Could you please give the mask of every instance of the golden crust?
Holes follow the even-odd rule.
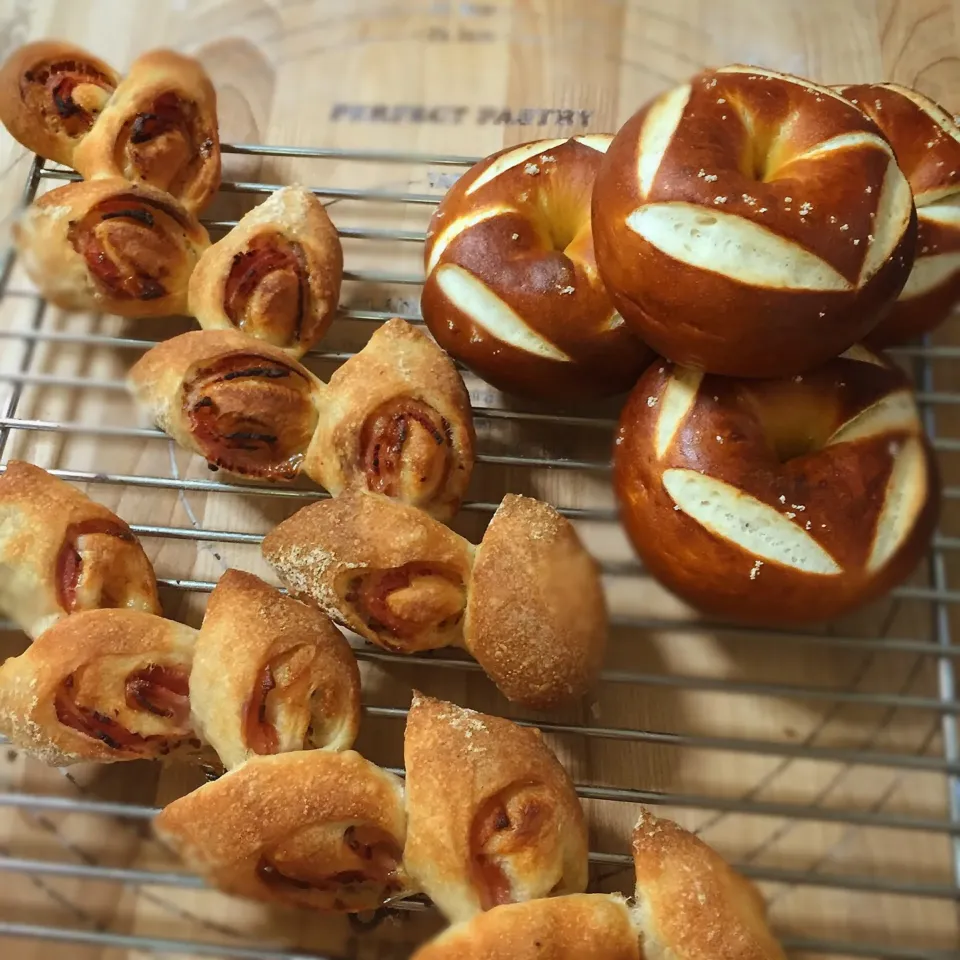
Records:
[[[215,750],[228,770],[256,755],[314,748],[336,751],[352,747],[360,722],[360,678],[356,660],[347,642],[322,613],[280,593],[252,574],[228,569],[212,592],[197,642],[190,680],[191,704],[199,731]]]
[[[188,278],[210,238],[197,219],[167,194],[146,185],[135,185],[119,178],[70,183],[47,193],[29,207],[14,229],[15,241],[27,273],[45,298],[65,309],[107,312],[133,318],[185,313]]]
[[[167,49],[150,51],[137,59],[103,110],[92,129],[74,151],[73,164],[84,178],[122,177],[134,183],[145,183],[174,195],[190,212],[197,213],[208,203],[220,184],[221,165],[215,89],[202,66],[194,59]]]
[[[754,885],[735,871],[713,850],[699,839],[673,822],[642,811],[633,835],[633,853],[637,878],[635,915],[641,928],[646,956],[669,956],[684,960],[714,960],[717,956],[728,960],[784,960],[785,954],[767,926],[763,899]]]
[[[451,927],[415,953],[412,960],[641,960],[641,953],[630,910],[622,897],[615,894],[575,894],[567,896],[500,906],[465,923]]]
[[[187,686],[196,635],[195,629],[139,611],[110,609],[75,613],[48,629],[21,655],[7,660],[0,668],[0,730],[15,744],[48,764],[61,766],[85,760],[110,762],[167,756],[173,750],[198,750],[201,746],[191,722]]]
[[[357,911],[376,908],[388,899],[414,892],[399,862],[407,828],[402,782],[352,751],[333,753],[315,750],[256,757],[167,806],[154,821],[157,835],[183,858],[184,862],[222,890],[255,899],[323,910]],[[357,882],[358,874],[370,878],[368,883]]]
[[[451,922],[463,921],[500,904],[584,891],[587,881],[587,832],[583,812],[569,776],[538,731],[415,693],[407,721],[404,750],[408,816],[407,842],[404,862],[408,872]]]
[[[343,271],[343,256],[339,236],[321,202],[311,192],[300,186],[287,186],[275,192],[269,198],[243,216],[235,228],[203,254],[191,278],[189,289],[189,308],[204,329],[237,329],[280,347],[296,360],[325,335],[336,313]]]
[[[0,68],[0,120],[15,139],[28,149],[66,166],[72,166],[76,147],[88,133],[107,100],[119,83],[121,78],[110,66],[84,49],[62,41],[42,40],[22,46],[13,52]]]
[[[541,710],[581,696],[597,678],[602,663],[607,637],[607,613],[597,565],[587,552],[572,525],[551,506],[529,498],[510,494],[506,496],[492,519],[477,552],[470,588],[464,630],[465,645],[507,698]]]
[[[274,528],[264,539],[261,552],[293,595],[316,604],[324,613],[372,642],[408,652],[461,643],[462,613],[473,557],[472,545],[421,510],[357,488],[336,498],[312,503]],[[396,616],[397,624],[386,622]]]
[[[157,426],[180,444],[233,475],[274,480],[291,479],[299,473],[306,449],[316,427],[317,409],[325,385],[281,349],[233,330],[205,330],[186,333],[160,343],[145,354],[130,371],[128,385],[138,403],[147,411]],[[252,451],[246,439],[252,435],[270,435],[273,440]]]
[[[103,606],[116,606],[157,614],[161,613],[154,571],[143,550],[127,526],[107,508],[91,500],[75,488],[30,463],[10,461],[0,479],[0,609],[33,638],[71,612]]]
[[[327,402],[304,470],[335,496],[354,483],[417,506],[441,520],[450,519],[458,509],[468,486],[474,462],[475,433],[468,394],[452,360],[426,335],[400,319],[392,319],[377,329],[363,350],[338,369],[330,379]]]

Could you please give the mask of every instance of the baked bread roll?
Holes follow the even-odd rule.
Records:
[[[74,150],[72,164],[85,179],[121,177],[136,184],[147,184],[175,196],[188,211],[196,214],[208,203],[220,184],[221,164],[215,90],[198,61],[170,50],[155,50],[139,56],[102,110],[94,125]]]
[[[952,116],[936,103],[917,91],[894,84],[866,84],[837,88],[875,122],[890,142],[913,193],[918,219],[916,255],[912,271],[898,300],[866,339],[870,346],[881,347],[915,338],[935,328],[946,318],[960,299],[960,129]]]
[[[356,660],[345,639],[320,612],[282,594],[252,574],[228,569],[211,594],[197,642],[190,679],[191,703],[198,731],[215,750],[226,768],[231,769],[253,756],[316,748],[335,751],[349,749],[357,736],[360,718],[360,678]]]
[[[336,499],[313,502],[282,522],[263,538],[262,552],[292,595],[317,605],[324,614],[385,649],[408,653],[461,644],[474,546],[423,511],[359,489],[351,489]]]
[[[577,894],[568,896],[500,906],[467,922],[450,927],[416,952],[411,960],[642,960],[634,917],[623,897],[615,894]]]
[[[120,77],[109,65],[80,47],[62,41],[44,40],[28,44],[15,50],[0,68],[0,120],[16,140],[29,150],[65,166],[73,166],[75,149],[90,130],[120,81]]]
[[[351,751],[337,753],[314,750],[255,757],[218,779],[169,804],[155,820],[156,835],[179,854],[187,865],[225,892],[260,900],[327,911],[356,912],[377,908],[392,899],[414,892],[400,862],[407,828],[402,781]]]
[[[901,371],[881,356],[859,346],[803,375],[777,380],[731,380],[656,361],[643,376],[623,409],[614,453],[614,483],[625,528],[649,571],[683,598],[708,613],[771,624],[817,621],[839,616],[884,593],[910,573],[926,549],[936,521],[939,497],[935,461],[921,424],[909,381]]]
[[[159,427],[184,447],[204,457],[210,465],[238,477],[276,481],[293,479],[299,474],[318,420],[318,406],[324,386],[316,377],[280,349],[232,330],[194,331],[164,341],[146,353],[131,369],[128,382],[132,394]]]
[[[133,318],[185,313],[187,308],[187,281],[199,257],[209,244],[208,235],[197,219],[166,193],[145,185],[134,185],[120,178],[70,183],[48,192],[28,208],[14,230],[14,239],[26,271],[43,296],[57,306],[69,310],[106,312]]]
[[[635,909],[633,913],[641,928],[643,954],[648,957],[672,957],[678,960],[701,960],[706,957],[721,957],[725,960],[785,960],[785,954],[767,926],[764,900],[754,885],[735,871],[710,847],[675,823],[642,810],[633,835],[633,852],[636,874]]]
[[[325,334],[333,320],[338,305],[343,269],[343,254],[338,234],[320,201],[302,186],[282,187],[241,219],[235,228],[203,254],[191,278],[189,288],[189,308],[204,329],[235,329],[284,349],[294,360],[304,354]]]
[[[262,553],[294,596],[314,603],[331,618],[387,650],[409,653],[446,646],[465,646],[509,699],[541,710],[580,697],[597,678],[606,644],[607,618],[597,566],[586,551],[571,524],[549,505],[511,494],[504,498],[478,549],[422,511],[355,488],[335,499],[312,503],[277,526],[263,539]]]
[[[404,743],[408,820],[404,865],[412,878],[451,922],[463,921],[498,905],[584,891],[588,877],[588,840],[583,812],[568,774],[543,740],[540,731],[415,694],[408,717]]]
[[[468,487],[474,461],[475,437],[469,398],[461,378],[449,357],[421,331],[396,318],[378,328],[364,348],[333,374],[306,472],[335,496],[353,483],[421,508],[439,519],[447,520],[456,513]]]
[[[476,552],[464,626],[465,646],[508,699],[539,709],[548,709],[564,701],[579,699],[599,676],[606,647],[608,618],[598,565],[585,548],[572,524],[550,505],[531,498],[508,494],[496,511]]]
[[[173,752],[196,751],[202,748],[191,721],[188,685],[196,630],[140,611],[113,609],[85,611],[69,616],[41,634],[25,652],[0,666],[0,730],[12,743],[50,765],[63,766],[82,761],[111,762],[166,757]]]
[[[905,285],[912,264],[917,227],[911,192],[889,145],[873,123],[837,92],[802,79],[752,66],[735,65],[705,72],[657,98],[632,117],[615,137],[600,167],[593,197],[593,227],[598,267],[615,305],[632,329],[658,352],[678,363],[729,376],[774,377],[799,374],[841,353],[868,334]]]
[[[431,221],[425,248],[426,279],[422,299],[423,318],[440,345],[490,383],[506,391],[544,399],[603,396],[629,389],[653,354],[632,335],[613,306],[597,271],[591,227],[591,198],[595,176],[612,138],[602,134],[540,141],[502,149],[474,166],[449,190]]]
[[[72,612],[102,608],[123,608],[157,614],[161,613],[154,570],[139,543],[126,524],[106,508],[40,468],[21,461],[10,460],[0,478],[0,609],[33,639]]]

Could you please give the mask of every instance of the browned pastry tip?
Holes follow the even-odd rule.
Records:
[[[210,465],[242,478],[278,481],[296,478],[317,425],[319,397],[326,387],[313,374],[276,347],[232,330],[207,330],[187,333],[160,343],[144,355],[131,369],[128,384],[132,394],[157,425],[182,446],[203,456]]]
[[[722,378],[656,361],[643,376],[623,409],[614,452],[614,485],[626,531],[649,572],[681,597],[712,615],[777,625],[829,620],[882,595],[910,574],[924,553],[937,521],[939,489],[935,458],[925,434],[909,378],[886,358],[858,345],[806,374],[771,380]]]
[[[960,299],[960,130],[952,115],[935,102],[917,91],[897,84],[887,83],[839,87],[840,92],[876,123],[892,145],[899,164],[909,182],[917,208],[918,230],[916,256],[910,276],[897,301],[865,340],[871,346],[882,347],[907,341],[932,330],[945,320]]]
[[[684,960],[703,960],[721,956],[727,960],[784,960],[785,954],[768,927],[763,899],[754,885],[731,868],[722,857],[700,839],[669,820],[642,811],[633,835],[633,854],[636,872],[635,915],[640,924],[645,956],[669,956]]]
[[[197,213],[208,203],[220,184],[221,165],[215,89],[201,64],[193,58],[160,48],[138,57],[102,111],[93,127],[74,152],[72,165],[87,179],[120,176],[134,183],[151,185],[175,196],[189,211]]]
[[[506,148],[477,163],[451,187],[431,221],[424,253],[426,277],[422,300],[423,316],[432,333],[447,351],[500,389],[546,399],[566,399],[614,394],[631,387],[653,353],[626,328],[599,276],[594,251],[591,221],[591,198],[595,177],[612,137],[593,134],[577,137],[542,140]]]
[[[135,185],[119,178],[70,183],[46,193],[28,208],[14,230],[15,242],[27,272],[44,297],[63,309],[106,312],[133,318],[186,313],[188,278],[210,239],[201,224],[170,195],[145,185]]]
[[[357,735],[360,718],[360,678],[356,659],[345,639],[322,613],[284,595],[254,575],[237,570],[227,570],[211,594],[197,642],[190,680],[191,702],[198,729],[229,770],[253,756],[313,748],[337,751],[350,748]]]
[[[621,896],[614,894],[575,894],[561,897],[500,906],[469,921],[450,927],[416,952],[411,960],[641,960],[642,956],[632,911]]]
[[[584,891],[587,881],[587,832],[583,812],[568,774],[535,728],[526,727],[415,693],[407,722],[404,747],[408,818],[408,828],[404,864],[409,874],[452,923],[462,921],[498,905]]]
[[[872,121],[836,92],[805,79],[757,67],[737,64],[704,72],[650,102],[620,129],[601,163],[593,195],[593,231],[598,267],[613,301],[629,326],[658,353],[684,365],[727,376],[774,377],[801,374],[865,338],[898,296],[909,276],[916,242],[917,223],[911,192],[889,144]]]
[[[469,397],[452,360],[428,336],[400,319],[393,319],[380,326],[363,349],[338,369],[330,379],[328,396],[305,471],[335,496],[347,487],[355,484],[424,509],[443,521],[456,514],[468,486],[474,462],[475,435]]]
[[[194,752],[202,748],[191,719],[188,685],[196,630],[140,611],[113,609],[78,612],[54,625],[38,637],[24,653],[0,665],[0,729],[12,743],[49,764],[59,766],[87,760],[105,762],[165,757],[174,752]]]
[[[154,821],[158,837],[180,855],[186,864],[223,891],[253,899],[326,911],[355,912],[378,908],[387,901],[414,891],[401,863],[406,827],[402,781],[351,751],[340,753],[312,750],[257,757],[168,805]]]
[[[547,503],[509,493],[496,512],[477,551],[469,592],[464,630],[465,646],[509,699],[541,710],[582,696],[598,677],[605,651],[607,635],[607,614],[598,566],[586,550],[571,523]]]
[[[139,542],[126,524],[105,507],[89,499],[77,489],[36,466],[20,461],[8,461],[0,481],[0,610],[15,621],[32,639],[70,613],[100,608],[124,608],[157,614],[161,613],[154,571]]]
[[[328,616],[378,645],[407,653],[461,643],[467,584],[473,559],[473,546],[423,511],[363,490],[351,489],[335,499],[313,502],[274,528],[264,539],[261,552],[293,595],[316,605]]]
[[[333,321],[338,303],[343,270],[343,256],[339,236],[321,202],[308,190],[299,186],[283,187],[245,215],[227,235],[203,254],[191,278],[189,291],[190,311],[205,329],[237,329],[284,349],[292,358],[299,358],[323,337]]]
[[[62,41],[44,40],[25,45],[15,50],[0,68],[0,120],[15,139],[28,149],[46,158],[67,166],[73,166],[75,150],[91,128],[120,81],[119,75],[107,64],[84,49]]]

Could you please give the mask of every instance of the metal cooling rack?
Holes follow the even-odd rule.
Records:
[[[960,594],[948,585],[948,561],[960,548],[960,537],[940,532],[929,554],[929,582],[898,587],[893,596],[922,603],[929,626],[918,638],[773,631],[633,615],[613,617],[615,628],[640,631],[681,630],[793,648],[846,650],[879,655],[904,654],[936,663],[936,696],[728,679],[721,677],[608,669],[601,682],[644,689],[663,688],[922,712],[940,717],[941,754],[833,747],[760,738],[699,735],[574,723],[537,723],[545,732],[605,740],[764,756],[940,774],[948,791],[947,816],[935,817],[884,811],[881,804],[840,808],[812,803],[786,803],[757,799],[752,791],[733,799],[704,792],[668,792],[577,784],[582,798],[774,817],[859,827],[931,832],[950,838],[953,876],[949,882],[914,881],[897,875],[855,875],[743,863],[737,867],[756,880],[802,887],[960,902],[960,751],[955,663],[960,651],[951,638],[951,622]],[[12,369],[0,369],[0,386],[7,385],[6,401],[0,401],[0,468],[9,455],[10,439],[20,431],[138,440],[165,436],[152,428],[24,417],[20,413],[25,389],[35,387],[124,390],[122,380],[37,372],[32,368],[39,344],[58,344],[108,348],[134,355],[152,346],[155,340],[46,329],[47,306],[33,291],[13,288],[14,255],[10,252],[0,274],[0,297],[32,302],[30,318],[24,328],[0,329],[0,357],[13,343],[21,346],[20,362]],[[129,935],[103,930],[0,920],[0,937],[168,954],[272,960],[308,960],[319,955],[302,951]],[[20,857],[0,852],[0,872],[31,877],[56,877],[122,885],[203,889],[200,878],[181,872],[113,867],[85,862]],[[264,497],[289,502],[291,510],[324,494],[314,490],[223,483],[212,479],[55,469],[50,472],[68,481],[128,488]],[[960,436],[942,435],[937,421],[960,403],[960,394],[938,390],[937,362],[960,360],[960,347],[926,344],[892,351],[913,370],[926,423],[935,447],[943,456],[960,452]],[[224,155],[411,165],[422,168],[465,168],[476,158],[355,150],[223,145]],[[70,813],[145,822],[157,812],[153,807],[91,799],[5,791],[0,783],[0,806],[41,814]],[[960,960],[960,950],[914,949],[886,944],[791,937],[783,940],[787,950],[808,955],[837,955],[906,960]],[[548,425],[611,433],[613,418],[543,413],[475,405],[476,421]],[[610,470],[607,460],[483,451],[477,462],[515,468],[573,470],[603,477]],[[191,526],[131,525],[140,537],[214,544],[259,544],[260,534]],[[379,188],[314,187],[314,192],[324,200],[421,206],[436,205],[443,193],[396,192]],[[422,244],[423,231],[362,226],[340,228],[344,239],[404,244]],[[345,274],[346,281],[415,288],[421,275],[358,268]],[[43,181],[75,180],[78,175],[35,158],[22,199],[29,204]],[[478,665],[451,655],[402,657],[403,665],[476,672]],[[377,323],[396,315],[421,324],[416,311],[344,308],[341,317]],[[613,508],[558,505],[569,518],[598,523],[616,523]],[[173,577],[159,581],[170,590],[204,594],[213,588],[213,581]],[[279,185],[235,180],[222,184],[223,193],[268,194]],[[608,577],[635,577],[641,574],[640,564],[624,559],[602,563]],[[397,663],[398,655],[357,645],[357,657],[372,663]],[[629,867],[627,855],[593,852],[591,866]],[[403,720],[406,710],[366,704],[366,715]],[[353,355],[352,351],[313,351],[308,359],[338,363]],[[463,507],[468,513],[491,514],[497,504],[472,500]],[[943,493],[948,518],[960,496],[960,486],[948,486]],[[204,220],[212,231],[230,229],[236,220]],[[413,899],[400,907],[423,910],[426,905]]]

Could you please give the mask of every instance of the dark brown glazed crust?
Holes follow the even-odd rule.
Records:
[[[875,125],[851,104],[825,88],[760,69],[736,67],[702,73],[691,81],[689,98],[682,112],[684,87],[667,93],[632,117],[615,138],[602,163],[593,197],[594,242],[601,274],[622,316],[656,351],[680,363],[731,376],[780,376],[798,374],[837,354],[867,335],[906,283],[914,253],[917,224],[908,189]],[[669,116],[679,116],[674,135],[645,145],[648,182],[639,180],[641,136]],[[896,198],[895,214],[879,225],[874,217],[884,194]],[[842,135],[862,138],[859,146],[821,151],[819,145]],[[636,212],[645,225],[643,235],[626,223]],[[756,258],[743,258],[740,243],[757,245]],[[760,169],[741,170],[745,155]],[[853,196],[850,183],[863,184]]]
[[[73,166],[75,148],[89,132],[106,102],[120,81],[120,77],[109,65],[82,48],[61,41],[43,40],[16,49],[0,68],[0,120],[15,139],[28,149],[66,166]]]
[[[596,173],[611,138],[595,134],[587,137],[538,141],[501,150],[472,167],[448,192],[431,221],[424,253],[427,275],[421,306],[427,325],[442,347],[493,385],[513,393],[554,400],[609,395],[629,388],[653,354],[628,331],[617,314],[597,273],[590,220],[590,198]],[[445,285],[450,277],[484,290],[515,316],[512,344],[487,325],[485,311],[467,310],[462,300],[466,293]]]
[[[938,481],[935,459],[920,423],[909,382],[890,362],[858,346],[847,354],[793,379],[759,381],[703,376],[659,360],[643,375],[622,412],[614,453],[614,483],[627,533],[650,572],[671,589],[704,611],[745,621],[788,624],[831,619],[883,594],[913,571],[928,543],[938,514]]]

